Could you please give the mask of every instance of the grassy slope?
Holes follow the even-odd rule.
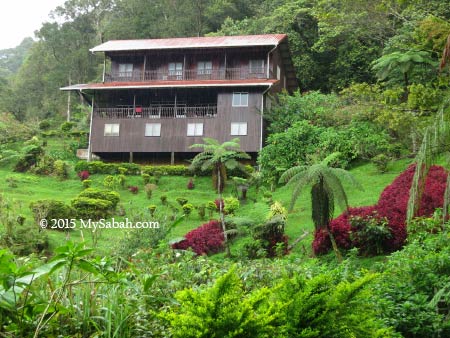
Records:
[[[12,173],[8,168],[0,168],[0,192],[7,198],[13,200],[18,213],[23,214],[29,220],[33,219],[28,206],[30,202],[40,199],[55,199],[68,202],[82,191],[82,186],[75,173],[71,173],[71,178],[62,182],[53,177],[44,177],[26,174]],[[195,178],[196,188],[190,191],[186,188],[188,177],[163,177],[150,201],[146,198],[141,177],[132,177],[127,177],[127,185],[137,185],[140,189],[136,196],[124,189],[119,189],[122,204],[130,217],[133,210],[145,210],[149,204],[157,205],[156,219],[160,219],[170,213],[169,209],[161,204],[159,197],[164,194],[168,196],[168,200],[176,205],[175,198],[180,197],[186,197],[194,206],[217,198],[211,187],[211,180],[207,177]],[[388,173],[379,175],[371,164],[364,164],[352,169],[352,172],[364,188],[364,192],[349,186],[346,186],[349,197],[350,205],[355,206],[370,205],[376,202],[381,191],[408,165],[408,161],[402,160],[392,164]],[[293,211],[289,216],[286,232],[290,238],[294,239],[302,234],[305,229],[311,233],[302,245],[309,250],[312,237],[312,223],[310,219],[309,190],[304,190],[298,200]],[[251,188],[248,194],[248,201],[242,204],[236,216],[245,216],[263,222],[269,210],[268,205],[262,201],[252,202],[255,197],[255,193]],[[101,252],[106,254],[112,250],[117,242],[124,234],[124,230],[114,229],[107,229],[102,232],[98,245]],[[203,223],[194,209],[191,216],[183,221],[180,225],[172,230],[171,238],[183,236],[187,232]],[[274,192],[273,199],[282,202],[285,207],[289,205],[291,192],[290,188],[282,187]],[[52,247],[59,245],[65,240],[65,234],[54,231],[48,231]],[[82,235],[89,243],[91,236],[87,230],[71,232],[71,239],[80,240]],[[102,188],[104,175],[95,175],[90,177],[93,181],[93,187]],[[240,238],[233,243],[233,251],[237,252],[248,239]],[[6,181],[6,177],[14,177],[18,182],[18,188],[10,188]],[[231,196],[231,189],[228,185],[223,196]],[[143,221],[150,220],[150,215],[146,212]],[[303,250],[300,244],[294,251],[299,252]]]

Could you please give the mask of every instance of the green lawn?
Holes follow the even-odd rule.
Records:
[[[178,205],[175,198],[184,197],[195,206],[213,200],[217,197],[212,188],[211,179],[207,177],[198,177],[194,179],[195,189],[187,190],[188,177],[178,177],[174,176],[162,177],[151,199],[147,199],[143,186],[143,182],[141,176],[127,176],[126,185],[134,185],[139,187],[139,192],[135,195],[123,188],[117,188],[121,198],[120,202],[127,214],[123,217],[142,217],[144,222],[151,219],[146,207],[151,204],[157,205],[156,220],[161,220],[172,213],[169,207],[161,205],[160,195],[167,195],[168,201],[173,205]],[[63,201],[67,203],[83,190],[81,183],[73,171],[68,180],[60,181],[54,177],[49,177],[26,174],[13,173],[9,168],[0,168],[0,192],[5,197],[14,201],[15,213],[24,215],[30,223],[32,216],[29,206],[30,202],[41,199],[54,199]],[[377,173],[373,165],[368,163],[355,167],[351,171],[363,187],[364,191],[357,190],[353,187],[346,185],[350,206],[372,205],[377,202],[380,192],[402,171],[406,168],[411,160],[402,160],[391,164],[387,173],[383,174]],[[310,236],[294,249],[294,253],[301,253],[305,248],[310,252],[310,244],[312,240],[313,227],[310,218],[310,211],[309,188],[302,192],[295,206],[293,212],[289,214],[286,231],[291,240],[295,239],[305,231],[309,231]],[[270,206],[264,201],[261,192],[257,197],[254,190],[249,189],[247,200],[242,202],[236,216],[250,218],[258,222],[262,222],[266,219]],[[124,234],[124,230],[116,229],[103,229],[98,242],[99,255],[111,252]],[[195,209],[188,219],[184,219],[177,227],[173,228],[169,239],[183,236],[190,230],[204,223]],[[273,194],[273,201],[279,201],[288,208],[290,202],[291,188],[279,187]],[[52,248],[63,243],[66,238],[65,233],[47,230]],[[72,231],[70,237],[77,241],[83,237],[90,245],[91,237],[88,229]],[[93,188],[103,188],[104,175],[92,175]],[[249,238],[240,237],[233,243],[232,250],[236,253]],[[17,182],[17,188],[8,187],[7,177],[13,177]],[[229,184],[224,193],[224,197],[231,196],[232,190]],[[341,211],[337,210],[335,217]],[[142,216],[135,216],[140,212]],[[122,219],[116,215],[115,219]]]

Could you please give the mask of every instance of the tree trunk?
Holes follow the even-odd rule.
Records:
[[[219,205],[219,210],[220,220],[224,236],[224,242],[225,246],[226,254],[227,257],[231,257],[231,253],[228,240],[226,227],[224,219],[223,206],[222,193],[221,189],[218,189]],[[220,164],[217,169],[218,187],[221,187],[221,175],[220,168],[221,170]]]
[[[333,251],[335,252],[338,262],[341,263],[343,259],[342,260],[342,256],[337,246],[334,236],[329,228],[329,226],[326,226],[326,230],[330,238],[331,244],[332,242]]]

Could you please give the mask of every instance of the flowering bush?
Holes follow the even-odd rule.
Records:
[[[87,180],[90,176],[90,175],[89,171],[85,170],[78,172],[77,175],[80,179],[82,181]]]
[[[222,251],[224,246],[224,236],[219,222],[215,220],[211,220],[210,222],[206,223],[199,227],[193,230],[186,234],[185,239],[179,242],[172,245],[172,248],[177,249],[186,250],[190,248],[198,255],[204,255],[216,253]]]
[[[364,245],[358,240],[358,236],[353,236],[353,241],[350,237],[351,227],[350,218],[355,217],[367,220],[374,217],[379,221],[386,219],[390,235],[386,233],[383,243],[383,250],[386,252],[391,252],[399,249],[404,245],[407,235],[405,222],[410,189],[415,171],[415,165],[411,165],[402,173],[389,185],[384,189],[380,196],[378,203],[374,206],[355,208],[350,208],[330,223],[330,228],[335,238],[338,247],[345,249],[349,249],[353,247],[358,247],[363,253],[372,251],[366,245],[374,245],[374,243],[369,244],[366,240]],[[421,200],[418,216],[431,216],[434,212],[436,208],[442,207],[443,203],[443,197],[447,178],[447,174],[444,168],[439,166],[432,166],[429,171],[425,184],[425,188]],[[313,243],[313,249],[316,254],[322,254],[328,252],[331,248],[331,243],[325,230],[320,230],[315,232],[315,237]],[[360,227],[359,231],[367,232]]]

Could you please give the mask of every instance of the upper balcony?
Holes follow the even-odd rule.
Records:
[[[214,69],[197,69],[175,70],[148,70],[144,71],[140,70],[126,71],[116,71],[109,73],[105,73],[105,82],[140,82],[163,81],[181,81],[204,80],[238,80],[261,79],[273,79],[272,71],[267,74],[267,69],[264,67],[253,68],[251,69],[242,67],[240,68]]]

